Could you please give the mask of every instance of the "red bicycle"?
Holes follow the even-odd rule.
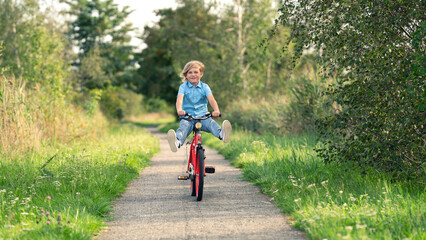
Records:
[[[205,166],[205,150],[202,145],[201,140],[201,126],[202,128],[201,120],[207,119],[211,117],[211,113],[207,113],[204,117],[194,117],[189,114],[184,115],[189,117],[187,119],[192,119],[197,121],[193,129],[194,136],[190,146],[189,156],[187,168],[188,176],[179,176],[178,179],[181,180],[191,180],[191,196],[196,196],[196,201],[201,201],[203,196],[204,178],[206,173],[215,173],[215,168],[211,166]]]

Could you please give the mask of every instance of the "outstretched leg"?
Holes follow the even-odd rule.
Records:
[[[221,128],[213,119],[209,118],[210,119],[203,120],[201,121],[202,125],[201,131],[202,130],[203,131],[212,133],[215,136],[221,140],[226,143],[230,141],[230,136],[232,129],[231,123],[227,120],[224,120]]]

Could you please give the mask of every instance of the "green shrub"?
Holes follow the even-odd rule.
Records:
[[[172,105],[166,101],[160,98],[157,97],[153,97],[148,99],[144,102],[144,108],[145,108],[147,112],[168,112],[170,113],[175,111],[175,106],[173,103]]]
[[[125,117],[133,116],[137,116],[142,114],[146,112],[144,104],[145,98],[143,95],[133,92],[135,91],[128,90],[124,90],[119,92],[119,97],[124,100],[125,106],[123,110],[123,113]]]
[[[316,1],[300,0],[295,5],[293,1],[283,1],[280,10],[279,22],[285,26],[291,26],[291,39],[295,44],[295,51],[300,54],[308,47],[315,46],[320,48],[324,75],[336,77],[337,83],[327,91],[329,95],[342,109],[321,119],[319,126],[324,146],[319,153],[328,161],[352,162],[366,169],[373,167],[376,171],[388,173],[396,179],[408,179],[417,178],[424,182],[426,181],[426,172],[425,103],[425,66],[424,44],[426,28],[424,20],[425,5],[416,0],[394,1]]]
[[[122,88],[114,87],[109,87],[102,92],[102,95],[100,99],[100,108],[103,113],[110,119],[116,119],[121,120],[124,116],[124,110],[126,106],[126,104],[124,100],[121,96],[124,90]]]

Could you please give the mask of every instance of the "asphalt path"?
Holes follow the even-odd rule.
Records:
[[[147,130],[160,139],[161,152],[151,159],[151,166],[144,169],[139,178],[131,182],[121,197],[116,201],[112,215],[112,220],[96,239],[118,239],[122,240],[127,239],[305,239],[304,234],[291,227],[287,217],[264,195],[260,193],[260,189],[241,179],[241,171],[233,166],[214,150],[206,147],[206,165],[215,165],[216,173],[205,176],[204,192],[202,201],[198,202],[190,194],[190,180],[184,181],[177,180],[177,175],[184,175],[186,170],[185,145],[175,153],[171,152],[166,139],[166,134],[159,132],[155,127],[148,127]]]

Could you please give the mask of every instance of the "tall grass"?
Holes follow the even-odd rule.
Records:
[[[316,145],[316,137],[311,135],[278,137],[270,135],[255,135],[249,132],[241,131],[234,131],[230,143],[225,144],[208,134],[203,135],[205,144],[215,148],[236,166],[242,168],[244,177],[259,186],[265,194],[269,195],[280,209],[293,217],[295,226],[307,232],[310,239],[426,239],[426,191],[424,183],[408,182],[393,182],[385,175],[380,175],[373,171],[369,172],[361,171],[356,166],[344,165],[326,164],[316,156],[314,149]]]
[[[125,125],[113,129],[96,141],[89,138],[79,140],[65,145],[57,144],[54,148],[46,147],[39,151],[23,156],[16,155],[13,159],[0,154],[0,239],[91,239],[99,230],[103,226],[114,199],[122,192],[130,181],[138,176],[141,169],[147,165],[151,156],[158,151],[158,141],[141,128],[131,125]]]
[[[21,152],[26,152],[32,150],[39,150],[43,146],[47,144],[53,144],[57,142],[69,142],[76,138],[87,137],[96,137],[99,131],[107,125],[104,119],[99,115],[92,118],[86,117],[81,108],[71,104],[67,104],[64,95],[38,85],[30,89],[26,88],[24,80],[13,77],[0,76],[0,151],[4,153],[10,153],[15,154]]]

